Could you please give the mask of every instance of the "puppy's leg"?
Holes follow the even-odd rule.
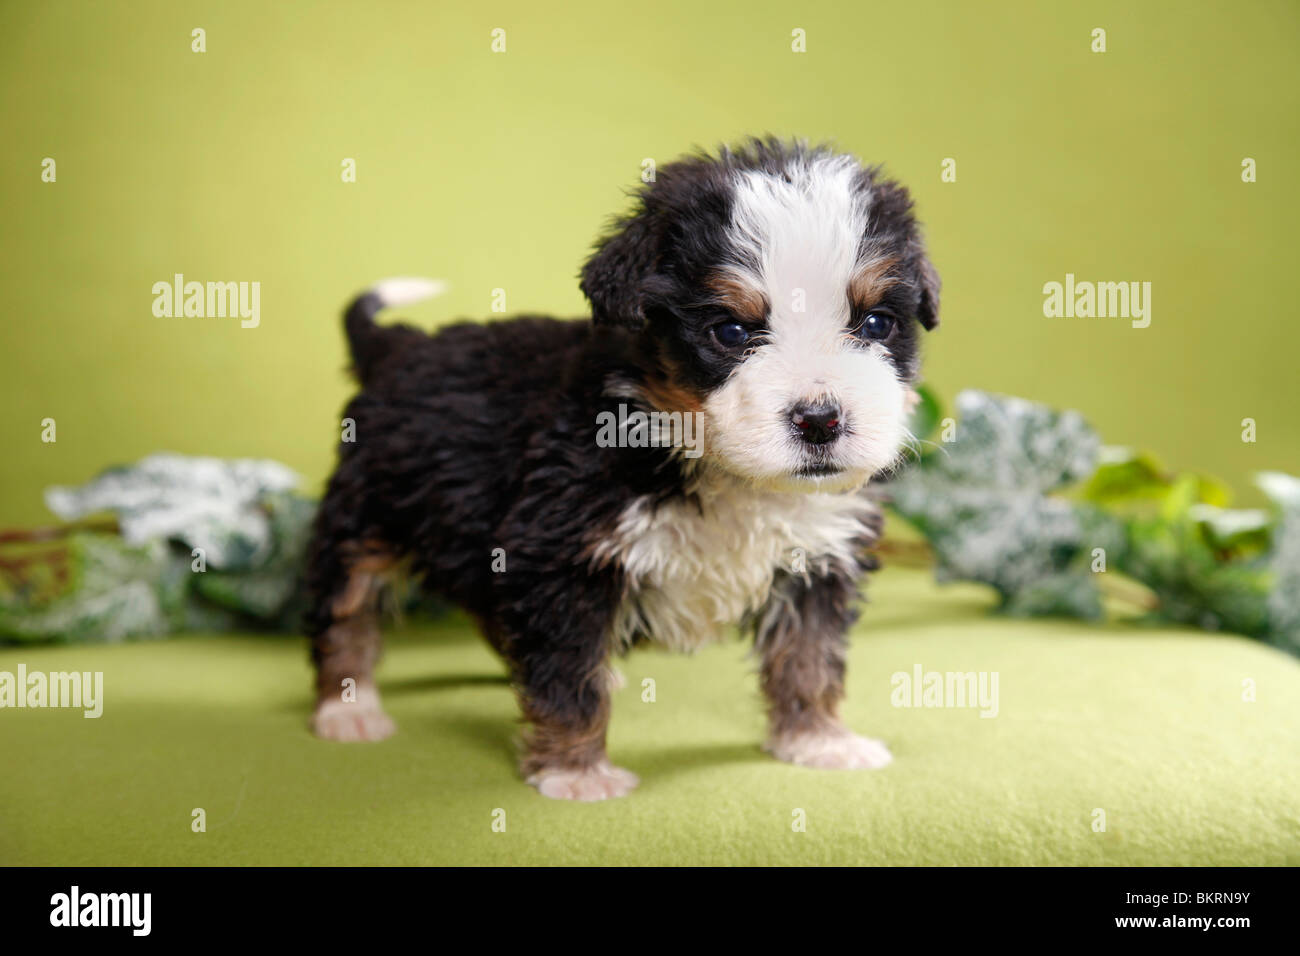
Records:
[[[607,672],[603,667],[580,681],[550,680],[544,686],[522,687],[520,693],[523,713],[532,726],[525,736],[521,770],[526,780],[547,797],[584,801],[595,801],[627,795],[640,782],[634,774],[611,763],[604,750],[609,711]],[[562,692],[568,699],[558,699]]]
[[[392,563],[391,555],[378,548],[349,544],[329,553],[314,555],[309,571],[309,587],[318,605],[313,616],[313,657],[317,670],[317,702],[311,723],[313,731],[321,738],[342,741],[381,740],[393,734],[396,728],[383,709],[372,675],[382,647],[379,625],[379,599],[383,581],[382,574]]]
[[[504,644],[511,663],[523,715],[529,726],[524,735],[521,771],[525,779],[547,797],[592,802],[628,794],[639,783],[637,776],[610,763],[605,747],[610,708],[610,686],[608,660],[608,635],[603,616],[564,593],[545,599],[548,604],[531,615],[527,629],[507,636]]]
[[[838,705],[843,696],[847,631],[857,616],[852,604],[857,600],[856,577],[834,568],[824,574],[805,577],[781,574],[757,623],[756,644],[761,656],[761,684],[769,705],[769,739],[764,748],[783,761],[817,768],[854,769],[883,767],[893,759],[883,743],[852,733],[838,719]]]

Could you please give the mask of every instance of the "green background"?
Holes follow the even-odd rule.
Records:
[[[0,359],[0,523],[48,522],[40,490],[158,450],[280,459],[305,474],[314,492],[329,470],[348,384],[337,314],[351,293],[381,276],[428,273],[451,281],[450,295],[410,311],[423,324],[490,313],[493,288],[506,289],[508,311],[582,312],[575,272],[606,217],[623,206],[647,156],[662,164],[690,148],[763,132],[827,139],[887,167],[914,190],[945,285],[942,328],[929,341],[928,378],[944,395],[975,386],[1081,409],[1109,442],[1152,447],[1172,466],[1217,472],[1240,488],[1261,467],[1300,472],[1294,300],[1300,100],[1297,3],[583,3],[383,4],[50,2],[0,6],[0,94],[5,122],[0,174],[5,311]],[[1044,318],[1042,285],[1072,272],[1081,279],[1153,282],[1152,326],[1137,331],[1125,320]],[[180,272],[190,279],[261,282],[262,325],[243,330],[236,319],[154,318],[151,286]],[[1090,53],[1092,28],[1107,29],[1108,53]],[[1258,443],[1241,442],[1240,421],[1257,419]],[[1258,160],[1258,183],[1240,181],[1245,156]],[[42,158],[57,160],[57,183],[40,182]],[[944,157],[957,159],[957,183],[939,181]],[[40,442],[44,417],[57,420],[58,443]],[[192,28],[206,29],[207,53],[190,52]],[[490,31],[506,29],[507,53],[490,52]],[[791,53],[791,29],[807,31],[807,53]],[[343,158],[357,159],[358,182],[341,182]]]

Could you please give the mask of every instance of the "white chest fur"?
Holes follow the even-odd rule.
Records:
[[[697,501],[674,502],[655,509],[647,499],[638,500],[624,511],[615,533],[595,550],[599,558],[616,562],[625,572],[629,589],[614,629],[615,646],[622,646],[638,632],[673,649],[689,650],[722,637],[748,613],[758,610],[765,602],[778,570],[817,573],[832,563],[855,564],[854,547],[860,543],[876,506],[861,493],[816,494],[763,491],[737,485],[701,489]]]

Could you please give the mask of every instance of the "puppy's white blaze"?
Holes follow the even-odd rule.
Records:
[[[745,264],[756,264],[759,287],[767,293],[773,310],[773,331],[779,333],[781,324],[813,325],[825,340],[837,338],[848,316],[847,285],[858,260],[858,248],[867,225],[869,196],[853,187],[859,169],[850,157],[819,157],[790,168],[790,181],[759,171],[746,171],[737,178],[729,236]],[[793,313],[795,290],[802,290],[807,311]]]
[[[729,236],[737,255],[729,272],[765,293],[770,304],[769,331],[752,355],[705,401],[707,446],[731,472],[768,487],[834,490],[855,487],[896,460],[905,438],[905,386],[882,348],[864,346],[848,333],[852,318],[847,289],[865,254],[859,248],[868,223],[870,196],[855,185],[860,168],[848,157],[819,157],[792,168],[789,181],[755,170],[737,176]],[[841,475],[808,480],[791,477],[805,461],[802,444],[790,429],[790,409],[800,401],[831,399],[840,405],[845,433],[830,447],[832,463],[845,469]]]
[[[595,558],[618,562],[629,580],[629,591],[616,620],[613,636],[617,647],[625,645],[639,631],[675,650],[688,650],[724,637],[740,619],[763,608],[778,569],[794,570],[795,549],[801,549],[806,572],[825,574],[834,564],[848,571],[856,567],[855,549],[876,510],[873,502],[861,495],[767,492],[717,472],[704,475],[696,491],[698,502],[680,502],[654,507],[650,499],[638,499],[623,512],[615,532],[596,545]]]
[[[402,306],[412,304],[441,294],[448,288],[447,283],[441,280],[417,277],[394,277],[381,280],[373,285],[369,291],[380,299],[384,307]]]

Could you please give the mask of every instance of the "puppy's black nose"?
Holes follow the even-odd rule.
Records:
[[[823,444],[833,440],[839,433],[841,429],[840,419],[841,411],[838,405],[832,402],[799,403],[792,409],[791,419],[803,440],[811,444]]]

